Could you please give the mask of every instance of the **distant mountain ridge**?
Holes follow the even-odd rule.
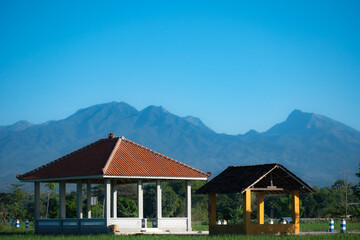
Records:
[[[198,118],[190,116],[180,117],[169,112],[162,107],[150,106],[140,111],[122,101],[96,105],[82,109],[65,119],[36,125],[23,121],[18,122],[10,126],[0,126],[0,133],[0,190],[7,189],[10,182],[17,182],[14,175],[26,172],[99,139],[106,137],[109,132],[113,132],[118,136],[123,136],[138,143],[183,162],[205,171],[209,171],[216,175],[228,166],[233,165],[243,165],[278,162],[284,165],[312,185],[329,185],[342,176],[342,169],[357,170],[360,162],[360,132],[341,123],[321,115],[294,110],[285,121],[275,125],[267,131],[260,133],[252,130],[243,135],[235,135],[219,134],[210,129]]]

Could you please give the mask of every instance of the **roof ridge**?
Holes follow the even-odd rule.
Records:
[[[103,138],[105,139],[99,139],[99,140],[85,146],[72,152],[54,160],[30,171],[22,175],[17,175],[16,177],[21,179],[22,178],[34,173],[42,169],[58,162],[61,160],[65,159],[76,153],[78,153],[94,145],[107,140],[107,138]]]
[[[261,166],[270,165],[282,165],[279,163],[268,163],[264,164],[258,164],[250,165],[238,166],[234,165],[236,166],[228,166],[228,168],[232,168],[247,167]]]
[[[118,137],[117,141],[105,164],[104,168],[102,168],[103,175],[104,174],[105,174],[115,154],[122,140],[122,138]]]
[[[209,174],[197,169],[190,166],[186,164],[169,157],[155,151],[151,149],[139,144],[132,141],[123,137],[122,138],[123,140],[129,142],[129,143],[141,148],[155,154],[159,156],[175,163],[182,166],[199,173],[207,177],[209,177]]]

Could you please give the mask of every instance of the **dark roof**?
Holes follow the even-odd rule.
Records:
[[[196,191],[196,193],[203,194],[214,194],[218,193],[222,194],[243,192],[248,189],[255,191],[261,191],[274,194],[289,193],[294,190],[299,190],[300,193],[306,193],[315,191],[311,187],[283,166],[277,163],[269,164],[246,166],[230,166],[202,187]],[[271,180],[273,184],[271,185]]]
[[[17,175],[17,179],[24,180],[49,179],[56,179],[77,177],[96,176],[146,177],[197,178],[208,178],[210,174],[206,173],[140,145],[133,142],[122,137],[114,137],[110,134],[108,139],[101,139],[80,149],[24,174],[22,175]]]

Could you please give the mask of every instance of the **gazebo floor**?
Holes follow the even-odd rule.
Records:
[[[165,231],[159,230],[156,228],[146,228],[148,229],[144,229],[140,232],[114,232],[115,235],[209,235],[209,231],[178,231],[170,232],[172,231]]]

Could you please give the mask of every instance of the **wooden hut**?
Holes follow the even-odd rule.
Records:
[[[300,231],[299,198],[299,193],[309,193],[314,191],[311,187],[279,163],[268,164],[247,166],[233,166],[229,167],[202,187],[198,189],[196,193],[209,195],[209,228],[210,234],[244,234],[248,235],[261,234],[285,234],[283,233],[298,234]],[[227,194],[230,193],[243,193],[243,224],[231,225],[216,225],[216,194]],[[264,194],[291,194],[292,214],[292,224],[264,224]],[[257,197],[257,224],[251,224],[251,193],[256,191]]]

